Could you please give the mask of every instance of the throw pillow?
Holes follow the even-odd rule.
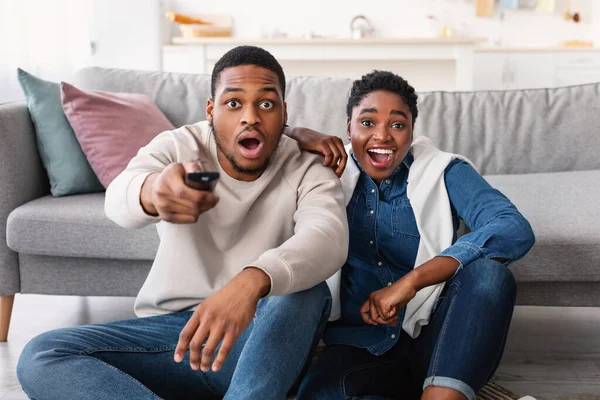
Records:
[[[161,132],[174,129],[172,125],[150,98],[141,94],[121,93],[114,93],[82,90],[63,82],[61,88],[63,109],[90,164],[102,184],[107,187],[117,175],[125,169],[129,162],[137,153],[139,149],[147,144]]]
[[[18,79],[25,95],[30,115],[34,124],[39,154],[49,179],[52,196],[62,196],[74,194],[96,192],[104,190],[102,185],[91,168],[81,147],[62,109],[60,87],[58,83],[49,82],[38,78],[18,68]]]

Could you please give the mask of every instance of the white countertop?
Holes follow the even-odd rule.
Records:
[[[431,38],[397,38],[391,37],[358,39],[344,38],[311,38],[307,39],[301,38],[250,38],[246,39],[231,37],[202,37],[194,38],[172,37],[172,43],[164,47],[174,47],[200,45],[236,45],[241,44],[262,46],[269,45],[366,45],[413,45],[417,46],[440,45],[473,45],[476,52],[480,53],[529,52],[593,52],[600,51],[600,47],[573,47],[555,46],[541,47],[495,46],[482,46],[481,44],[487,42],[486,38],[473,37]]]
[[[600,48],[596,47],[566,47],[560,46],[538,47],[506,47],[502,46],[494,47],[491,46],[487,47],[476,47],[474,52],[483,53],[492,53],[515,52],[529,53],[538,52],[593,52],[600,51]]]
[[[484,38],[469,37],[443,38],[366,38],[362,39],[340,38],[312,38],[308,39],[298,38],[252,38],[246,39],[229,37],[219,38],[202,37],[198,38],[193,38],[173,37],[172,40],[173,45],[203,45],[207,44],[226,45],[236,44],[259,45],[309,45],[313,44],[328,45],[376,44],[403,45],[446,45],[475,44],[481,43],[488,40]]]

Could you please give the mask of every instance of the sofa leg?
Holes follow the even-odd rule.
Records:
[[[5,342],[7,339],[10,322],[14,300],[14,294],[12,295],[0,296],[0,342]]]

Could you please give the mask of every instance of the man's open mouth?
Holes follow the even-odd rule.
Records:
[[[261,139],[261,135],[257,132],[249,131],[242,134],[239,139],[238,143],[241,155],[245,158],[250,159],[255,159],[260,157],[263,147],[263,143]]]

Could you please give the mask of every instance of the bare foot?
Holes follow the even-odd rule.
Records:
[[[428,386],[422,395],[421,400],[466,400],[466,397],[460,392],[453,389],[448,388],[444,387],[438,387]]]

